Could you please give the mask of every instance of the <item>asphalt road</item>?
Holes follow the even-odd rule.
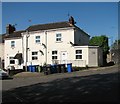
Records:
[[[14,77],[13,79],[5,80],[2,81],[2,103],[11,102],[32,102],[36,103],[45,102],[88,102],[111,102],[118,103],[119,101],[119,87],[120,89],[119,82],[119,72],[118,74],[119,69],[118,66],[110,66],[112,67],[107,67],[95,69],[91,69],[83,71],[79,71],[70,73],[65,73],[46,75],[39,75],[31,77]]]

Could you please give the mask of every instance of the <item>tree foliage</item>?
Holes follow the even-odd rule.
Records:
[[[96,45],[102,48],[103,50],[103,61],[104,65],[108,62],[106,61],[107,55],[109,52],[108,38],[107,36],[103,35],[99,36],[96,36],[91,38],[89,43],[91,44],[89,45]]]
[[[102,36],[96,36],[91,38],[90,41],[90,45],[96,45],[100,47],[102,47],[103,51],[103,53],[108,54],[109,50],[108,39],[108,37],[104,35],[100,35]]]
[[[115,41],[112,45],[112,49],[114,50],[115,49],[120,49],[120,39],[116,40]]]

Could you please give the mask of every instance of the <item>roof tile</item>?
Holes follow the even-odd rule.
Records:
[[[44,30],[52,29],[61,28],[69,27],[73,27],[74,26],[70,25],[70,23],[66,21],[64,22],[58,22],[45,24],[34,25],[27,28],[26,30],[31,31]]]

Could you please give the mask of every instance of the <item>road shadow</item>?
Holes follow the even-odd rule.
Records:
[[[13,80],[13,77],[9,76],[8,77],[4,77],[0,78],[0,80]]]
[[[88,102],[112,102],[116,103],[119,102],[119,89],[120,87],[118,81],[118,73],[113,73],[111,74],[100,74],[85,76],[72,77],[70,78],[57,79],[50,82],[44,83],[40,83],[28,86],[21,87],[13,89],[7,91],[3,91],[2,95],[2,99],[3,103],[10,102],[27,102],[25,103],[32,102],[36,103],[49,102]]]

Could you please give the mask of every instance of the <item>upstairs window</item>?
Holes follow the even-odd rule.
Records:
[[[60,42],[62,40],[62,36],[60,32],[59,34],[56,34],[56,42]]]
[[[15,47],[15,41],[11,41],[11,47]]]
[[[76,50],[76,56],[75,54],[76,59],[82,59],[82,50]]]
[[[58,59],[57,58],[57,51],[52,51],[52,60]]]
[[[32,60],[38,60],[38,52],[36,51],[37,52],[32,52]]]
[[[40,36],[36,36],[35,39],[35,43],[40,43]]]

